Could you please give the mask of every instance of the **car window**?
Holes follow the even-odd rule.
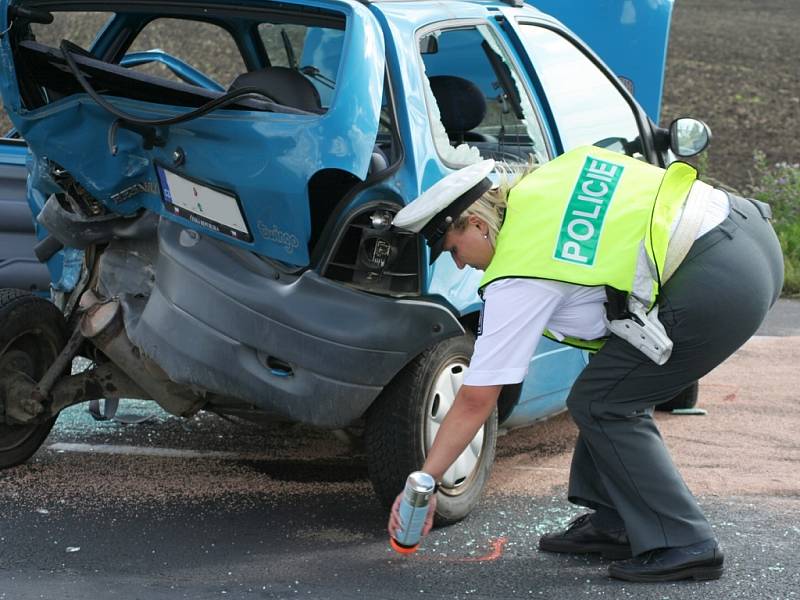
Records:
[[[446,28],[424,32],[419,38],[419,49],[425,77],[423,79],[437,151],[445,162],[455,166],[474,162],[482,158],[493,158],[517,165],[529,162],[546,162],[548,155],[539,119],[520,76],[505,50],[487,25]]]
[[[286,23],[261,23],[257,28],[267,54],[270,65],[298,70],[314,85],[320,97],[321,107],[329,108],[333,96],[345,32],[335,28]]]
[[[56,11],[50,11],[53,17],[53,22],[47,25],[36,23],[30,23],[31,32],[35,41],[53,47],[57,48],[62,40],[66,39],[86,49],[90,48],[96,37],[103,27],[113,16],[112,12]],[[17,132],[12,129],[13,126],[2,108],[2,102],[0,99],[0,136],[5,136],[17,137]]]
[[[84,86],[93,86],[96,93],[177,106],[201,106],[229,91],[253,88],[245,97],[225,107],[236,110],[259,110],[294,114],[298,109],[308,113],[323,114],[332,101],[345,36],[346,21],[343,15],[281,8],[271,12],[256,13],[238,5],[230,11],[237,13],[229,18],[227,9],[218,14],[209,8],[198,5],[180,16],[153,16],[139,9],[114,14],[81,12],[65,13],[52,24],[37,26],[37,41],[26,36],[20,40],[16,63],[24,65],[21,90],[25,106],[34,109],[71,95],[84,93]],[[65,37],[78,48],[70,48],[66,67],[59,45]],[[65,71],[78,70],[89,76],[85,79],[62,76]],[[63,34],[71,28],[77,28],[77,33]]]
[[[632,108],[606,74],[569,40],[553,30],[529,24],[520,24],[522,40],[532,61],[548,102],[565,151],[581,145],[597,145],[634,156],[641,157],[642,153],[638,123]]]
[[[225,29],[215,24],[187,19],[159,18],[149,22],[136,37],[127,50],[127,54],[157,50],[161,50],[194,68],[226,88],[238,75],[247,70],[242,56],[232,35]],[[175,81],[184,81],[161,61],[152,61],[144,64],[132,65],[128,68]]]
[[[57,48],[62,40],[66,39],[88,50],[103,27],[113,16],[112,12],[57,11],[51,12],[54,21],[47,25],[35,23],[31,23],[30,27],[36,41]]]

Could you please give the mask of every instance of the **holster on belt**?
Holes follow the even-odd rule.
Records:
[[[658,317],[658,305],[655,305],[648,313],[644,304],[636,297],[607,286],[606,291],[607,298],[606,307],[606,325],[610,331],[636,348],[658,365],[662,365],[666,363],[671,355],[673,344]]]

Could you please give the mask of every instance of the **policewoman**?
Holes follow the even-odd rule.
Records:
[[[694,167],[677,161],[666,169],[596,147],[579,147],[545,164],[514,183],[491,184],[492,161],[482,161],[447,176],[398,213],[393,225],[421,233],[430,247],[432,262],[443,251],[450,252],[457,266],[485,270],[479,291],[484,301],[482,326],[465,380],[421,468],[438,481],[491,414],[503,385],[522,382],[541,335],[596,351],[568,394],[567,407],[579,430],[569,477],[568,500],[591,510],[573,521],[565,530],[542,536],[538,547],[546,552],[597,553],[610,560],[609,575],[631,581],[708,580],[722,576],[724,556],[704,515],[674,465],[651,415],[654,407],[673,398],[728,357],[755,333],[782,288],[783,259],[766,204],[728,194],[699,181]],[[398,527],[397,501],[389,520],[390,534]]]

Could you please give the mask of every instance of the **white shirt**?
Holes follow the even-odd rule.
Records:
[[[543,331],[548,328],[557,338],[567,336],[591,340],[609,335],[605,323],[605,306],[606,296],[604,287],[588,287],[560,282],[537,279],[509,278],[493,282],[485,288],[481,333],[477,338],[469,369],[463,381],[465,385],[483,386],[519,383],[524,380],[531,360]],[[721,223],[729,215],[730,205],[727,195],[719,190],[714,190],[696,238],[700,237]]]

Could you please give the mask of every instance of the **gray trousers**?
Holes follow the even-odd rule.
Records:
[[[722,362],[754,334],[778,296],[783,282],[783,260],[777,237],[757,206],[748,200],[731,196],[731,214],[722,224],[696,240],[682,264],[663,288],[659,301],[659,316],[675,346],[668,362],[659,367],[622,339],[612,336],[576,380],[566,404],[579,429],[570,475],[568,494],[570,502],[599,510],[605,516],[615,511],[623,521],[635,555],[656,548],[683,546],[714,537],[711,527],[675,467],[652,418],[653,407],[669,400]]]

